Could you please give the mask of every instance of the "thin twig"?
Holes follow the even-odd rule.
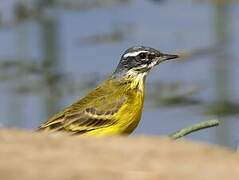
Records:
[[[202,122],[201,122],[197,124],[193,125],[189,127],[187,127],[175,132],[170,135],[168,136],[173,139],[177,139],[185,136],[196,131],[197,131],[208,128],[216,126],[220,125],[219,124],[219,120],[210,120]]]

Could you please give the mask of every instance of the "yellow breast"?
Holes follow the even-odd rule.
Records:
[[[123,89],[128,98],[127,103],[125,103],[121,109],[117,114],[117,119],[120,119],[120,128],[122,128],[122,133],[128,134],[132,132],[137,126],[141,118],[142,111],[144,102],[145,86],[145,74],[140,74],[135,76],[135,74],[130,74],[122,81],[129,82],[131,83],[126,83],[125,87]]]

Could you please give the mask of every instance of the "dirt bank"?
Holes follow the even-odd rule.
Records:
[[[170,141],[172,140],[156,137],[126,137],[94,138],[68,137],[61,135],[50,135],[12,130],[0,130],[0,179],[3,180],[89,180],[126,180],[186,180],[239,180],[239,154],[231,151],[205,145],[184,141]]]

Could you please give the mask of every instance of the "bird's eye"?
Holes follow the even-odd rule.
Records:
[[[139,56],[141,59],[145,59],[146,58],[146,54],[144,53],[140,53]]]
[[[148,56],[150,60],[151,58],[151,60],[155,58],[157,56],[154,54],[149,54],[149,56]]]

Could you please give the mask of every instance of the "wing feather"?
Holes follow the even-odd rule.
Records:
[[[80,134],[97,129],[111,126],[117,123],[117,119],[115,119],[115,115],[126,101],[127,97],[114,91],[109,91],[106,93],[100,89],[96,89],[96,90],[92,92],[87,96],[79,101],[73,104],[62,112],[54,116],[45,123],[39,127],[40,131],[46,129],[52,131],[63,131],[70,132],[74,134]]]

